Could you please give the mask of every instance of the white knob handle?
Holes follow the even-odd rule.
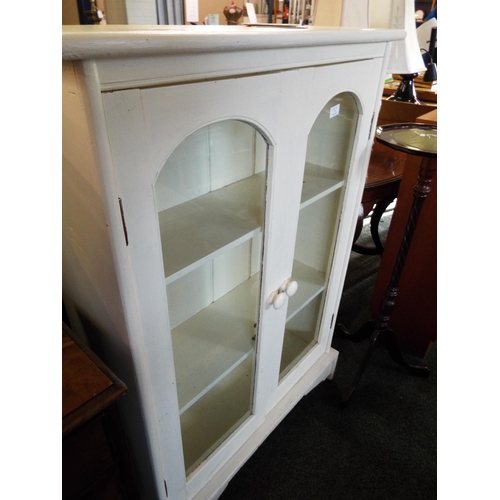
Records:
[[[283,289],[288,297],[291,297],[297,292],[298,288],[298,283],[295,281],[293,281],[288,280],[282,285]]]
[[[275,292],[271,295],[270,300],[275,310],[276,309],[277,310],[282,308],[285,302],[286,298],[286,294],[282,292]]]
[[[270,303],[272,304],[275,309],[281,309],[283,306],[287,297],[293,296],[297,291],[298,287],[298,283],[295,281],[286,280],[277,291],[273,292],[269,298]]]
[[[294,295],[297,291],[298,287],[298,283],[295,281],[290,281],[290,278],[289,280],[284,281],[279,290],[281,292],[285,292],[288,297],[290,297]]]

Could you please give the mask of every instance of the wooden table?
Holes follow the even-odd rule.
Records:
[[[366,181],[361,202],[352,250],[358,253],[366,255],[381,255],[383,251],[383,245],[380,238],[378,228],[381,218],[390,204],[397,196],[407,154],[397,151],[389,150],[375,141],[373,145],[368,168]],[[363,221],[373,209],[370,221],[370,232],[375,246],[371,247],[356,242],[363,228]]]
[[[435,125],[437,124],[437,108],[430,111],[429,111],[418,117],[417,116],[416,122],[419,123],[425,123]]]
[[[420,221],[415,233],[400,282],[397,301],[391,314],[391,325],[398,334],[398,339],[402,349],[419,357],[425,356],[437,338],[437,198],[438,182],[436,173],[433,182],[433,186],[420,215]],[[409,155],[405,164],[404,171],[399,190],[397,204],[393,214],[391,224],[385,244],[383,256],[372,296],[370,308],[372,317],[376,317],[388,281],[396,259],[401,239],[405,229],[413,198],[413,190],[419,173],[420,161],[418,157]],[[415,104],[417,110],[425,111],[415,118],[415,122],[437,125],[437,108],[428,111]]]
[[[382,254],[384,248],[379,238],[378,227],[381,218],[388,205],[397,197],[404,168],[408,154],[386,148],[374,141],[367,173],[367,177],[360,208],[352,248],[355,252],[367,255]],[[390,101],[384,98],[382,101],[377,126],[395,123],[408,122],[419,122],[426,119],[430,120],[437,119],[437,104],[433,102],[426,102],[419,105],[397,101]],[[373,241],[375,246],[363,246],[356,242],[363,228],[363,220],[373,208],[373,212],[370,222],[370,229]],[[392,88],[386,85],[385,89],[387,93]],[[393,88],[388,94],[393,94]],[[428,121],[432,124],[436,122]]]
[[[91,499],[96,500],[139,499],[133,470],[118,411],[117,402],[127,392],[127,388],[76,336],[67,325],[63,323],[62,334],[62,479],[63,499]]]
[[[384,125],[377,128],[376,137],[377,141],[389,148],[417,157],[419,161],[417,176],[413,189],[410,209],[406,214],[406,221],[403,230],[394,247],[396,251],[395,258],[391,258],[388,273],[383,275],[384,290],[376,314],[376,319],[368,321],[357,332],[352,333],[342,328],[344,334],[355,342],[370,338],[368,347],[356,373],[353,384],[341,400],[345,403],[350,399],[367,366],[375,347],[381,345],[386,347],[392,359],[414,375],[428,377],[429,371],[425,365],[416,365],[408,363],[401,354],[399,336],[393,328],[392,315],[399,303],[399,291],[401,278],[405,271],[407,260],[413,248],[412,243],[426,199],[432,191],[432,184],[437,168],[437,125],[410,123]],[[414,303],[409,305],[414,313],[406,322],[415,322],[419,316],[426,315],[427,310],[418,308]],[[419,275],[427,275],[428,269],[419,265],[416,270]],[[402,189],[398,195],[398,203],[403,194]],[[411,283],[412,288],[416,288],[416,283]],[[406,168],[403,177],[408,176]],[[377,282],[381,281],[379,272]]]

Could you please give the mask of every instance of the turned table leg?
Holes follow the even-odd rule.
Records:
[[[395,332],[389,328],[390,317],[396,301],[400,279],[423,204],[431,189],[431,183],[437,168],[437,154],[427,153],[422,158],[419,169],[417,182],[413,190],[413,201],[391,276],[380,304],[378,316],[375,321],[371,320],[364,325],[354,334],[350,334],[342,325],[338,325],[338,330],[341,335],[354,341],[361,341],[370,338],[368,347],[358,369],[353,382],[349,389],[342,398],[343,403],[347,402],[352,395],[367,366],[375,347],[380,344],[386,347],[392,359],[399,365],[408,370],[411,374],[424,377],[430,375],[427,367],[423,365],[411,365],[404,360],[400,350]],[[408,151],[412,154],[418,154],[413,151]]]

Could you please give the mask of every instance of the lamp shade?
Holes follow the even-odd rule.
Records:
[[[425,67],[421,53],[417,36],[415,17],[415,4],[414,0],[392,0],[390,29],[404,29],[408,33],[405,39],[397,42],[393,42],[392,52],[389,60],[388,73],[397,74],[411,74],[425,71]]]

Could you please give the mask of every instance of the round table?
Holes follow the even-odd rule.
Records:
[[[409,370],[413,375],[422,376],[429,376],[429,369],[423,365],[409,365],[402,356],[395,332],[389,328],[390,316],[396,301],[399,282],[418,220],[422,206],[431,189],[431,183],[437,169],[437,125],[414,123],[400,123],[381,126],[377,128],[375,138],[380,144],[401,152],[421,157],[417,182],[413,189],[414,195],[413,201],[391,276],[380,305],[379,312],[376,320],[367,322],[356,333],[351,334],[342,328],[342,334],[355,341],[359,341],[370,337],[369,345],[365,355],[359,367],[353,383],[346,395],[342,398],[344,403],[348,401],[355,389],[366,367],[375,346],[381,343],[386,347],[392,359],[398,364]]]

